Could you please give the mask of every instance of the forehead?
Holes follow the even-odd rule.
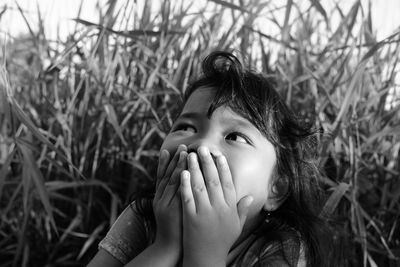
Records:
[[[206,118],[211,104],[215,96],[216,89],[212,87],[202,87],[195,90],[190,96],[187,100],[183,109],[181,113],[180,117],[186,117],[187,114],[190,117],[194,116]],[[233,111],[229,106],[223,105],[214,110],[211,115],[210,119],[213,117],[223,124],[236,124],[247,127],[254,128],[253,124],[245,118],[239,114]]]
[[[197,89],[190,95],[190,96],[187,100],[182,111],[182,114],[189,112],[202,113],[207,113],[208,110],[213,99],[215,95],[215,89],[214,89],[210,87],[202,87]]]

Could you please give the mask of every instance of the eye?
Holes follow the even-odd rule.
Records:
[[[196,131],[196,129],[192,126],[188,124],[180,124],[176,126],[173,131],[175,132],[178,131],[190,132],[195,133]]]
[[[229,133],[225,138],[227,140],[235,141],[236,142],[248,144],[250,143],[247,138],[243,134],[236,132],[231,132],[233,133]]]

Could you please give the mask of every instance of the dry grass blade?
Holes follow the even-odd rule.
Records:
[[[81,249],[77,258],[78,261],[87,251],[93,244],[100,234],[101,231],[105,228],[106,224],[107,223],[103,222],[94,229],[94,230],[87,239]]]
[[[372,255],[367,255],[368,262],[371,267],[378,267],[378,266],[371,256]]]
[[[339,126],[343,118],[343,117],[347,112],[351,102],[353,99],[352,97],[358,86],[360,86],[360,81],[364,73],[364,71],[366,67],[366,63],[361,63],[353,75],[350,83],[347,89],[346,95],[345,95],[341,105],[341,107],[332,126],[332,132],[336,133]]]
[[[398,236],[400,207],[399,172],[399,103],[397,94],[400,47],[398,30],[385,39],[377,41],[374,9],[365,1],[354,0],[345,5],[339,1],[331,6],[320,0],[299,1],[287,0],[280,4],[274,1],[211,0],[202,2],[168,1],[157,4],[152,1],[106,1],[97,3],[99,20],[94,22],[83,19],[79,14],[85,6],[82,0],[74,25],[76,30],[64,39],[49,40],[42,10],[36,9],[37,32],[28,22],[30,18],[23,6],[16,6],[27,26],[28,35],[12,37],[1,56],[0,77],[0,207],[2,221],[0,232],[0,258],[12,258],[5,264],[45,266],[85,265],[96,249],[97,241],[122,210],[123,205],[153,187],[158,151],[178,111],[178,103],[191,78],[199,74],[202,58],[214,49],[239,51],[251,68],[276,78],[278,89],[296,113],[327,133],[328,138],[321,137],[321,180],[330,195],[321,213],[325,217],[338,215],[339,231],[351,240],[345,262],[352,266],[397,266],[400,240]],[[9,14],[10,7],[0,7],[0,20]],[[39,248],[31,245],[38,240],[48,245]],[[54,214],[54,221],[50,223],[50,214]],[[55,237],[58,230],[62,239]]]
[[[13,113],[17,119],[25,125],[29,131],[31,133],[43,143],[48,146],[54,151],[62,158],[72,166],[80,175],[80,176],[84,178],[84,177],[79,171],[60,150],[53,145],[40,131],[34,124],[32,121],[25,113],[19,105],[14,99],[11,99],[12,103],[12,109]]]
[[[245,25],[244,27],[250,30],[251,31],[258,33],[261,36],[267,39],[268,40],[273,41],[273,42],[283,46],[292,50],[297,51],[298,49],[298,48],[292,45],[288,42],[281,40],[280,40],[273,36],[268,34],[266,34],[258,30],[256,30],[252,28]]]
[[[56,224],[54,220],[52,206],[49,199],[48,193],[45,186],[44,179],[41,172],[36,163],[30,149],[23,144],[19,142],[18,147],[19,151],[22,153],[24,162],[26,164],[28,173],[29,173],[30,177],[33,181],[38,194],[42,204],[46,212],[50,219],[52,225],[56,230]]]
[[[26,212],[23,217],[22,225],[20,230],[22,231],[18,233],[18,241],[16,250],[15,255],[15,257],[13,261],[13,267],[18,265],[18,262],[20,258],[21,254],[23,254],[22,257],[24,257],[26,253],[24,253],[24,248],[26,243],[26,236],[28,223],[29,219],[29,216]],[[26,263],[26,258],[25,261]]]
[[[83,217],[82,210],[81,206],[77,206],[77,213],[76,215],[69,224],[67,228],[64,231],[62,235],[59,240],[59,243],[62,243],[66,239],[68,235],[70,235],[72,231],[73,231],[83,223]]]
[[[127,161],[123,160],[123,162],[130,164],[133,167],[141,172],[149,181],[153,181],[153,177],[152,177],[147,169],[138,161],[134,159],[131,159]]]
[[[23,183],[19,183],[15,189],[15,190],[9,198],[9,204],[8,202],[4,209],[3,207],[2,209],[2,214],[7,214],[11,211],[15,204],[17,200],[18,196],[20,196],[21,192],[22,189],[23,191]]]
[[[293,4],[293,0],[287,0],[286,8],[285,10],[285,14],[284,23],[281,29],[282,35],[282,41],[284,42],[288,42],[289,40],[289,31],[290,33],[289,25],[289,21],[292,8]]]
[[[78,38],[63,50],[62,52],[56,59],[53,63],[48,69],[48,71],[51,71],[61,64],[67,57],[71,55],[76,48],[78,44],[79,43],[83,41],[87,36],[90,33],[91,29],[87,29],[82,33],[80,34],[79,38]]]
[[[34,38],[35,36],[35,34],[26,17],[24,13],[24,12],[21,7],[16,0],[15,3],[16,4],[19,11],[25,23],[28,28],[29,32],[33,38],[31,39],[33,40],[36,47],[38,47],[38,44],[36,38]]]
[[[329,19],[328,18],[327,14],[320,1],[321,0],[310,0],[312,5],[314,6],[323,17],[328,28],[330,27]]]
[[[106,192],[110,194],[110,196],[114,196],[113,192],[108,185],[100,181],[94,180],[90,180],[86,181],[73,181],[69,182],[65,181],[49,181],[45,183],[47,190],[50,192],[61,190],[69,189],[73,189],[85,187],[99,187],[103,188]]]
[[[348,32],[347,33],[346,41],[349,37],[350,36],[356,21],[357,16],[361,5],[360,1],[355,1],[347,15],[343,18],[336,30],[332,35],[330,38],[332,42],[336,42],[339,38],[339,37],[343,35],[344,32]],[[347,43],[347,41],[344,42]]]
[[[8,8],[6,4],[3,8],[3,9],[0,13],[0,20],[1,20],[3,15],[4,15]]]
[[[252,13],[247,10],[241,7],[226,1],[220,0],[209,0],[207,1],[213,2],[217,4],[228,8],[234,10],[238,10],[245,13]]]
[[[0,115],[4,116],[5,117],[0,117],[2,125],[6,125],[7,122],[11,124],[12,122],[11,112],[10,109],[9,98],[11,94],[10,91],[10,87],[7,72],[5,68],[5,61],[4,59],[4,63],[0,65]]]
[[[334,188],[332,188],[333,190],[332,194],[330,195],[323,208],[321,214],[322,216],[327,218],[330,217],[335,210],[338,205],[340,201],[349,189],[350,185],[346,183],[340,183]]]
[[[42,142],[50,147],[55,151],[59,151],[58,150],[39,130],[34,124],[32,121],[25,113],[19,105],[15,100],[12,100],[12,107],[15,115],[17,119],[19,119],[27,128],[32,134]]]
[[[179,35],[184,34],[187,32],[176,30],[170,30],[165,32],[161,31],[147,30],[139,30],[121,31],[117,31],[107,27],[78,18],[72,19],[77,22],[86,26],[94,27],[98,29],[106,31],[121,36],[131,38],[136,38],[140,36],[148,36],[150,37],[159,36],[164,33],[169,34],[177,34]]]
[[[358,202],[353,202],[354,211],[355,215],[355,223],[357,227],[358,234],[358,238],[359,238],[362,245],[363,257],[363,265],[367,267],[367,259],[369,255],[369,252],[367,248],[367,234],[364,219],[361,212],[360,207]]]
[[[385,45],[392,42],[395,37],[400,36],[400,31],[393,34],[381,41],[373,45],[369,50],[363,57],[360,62],[362,63],[364,61],[368,60],[371,56],[376,55],[377,51]],[[394,42],[400,43],[400,37],[398,40],[394,40]]]
[[[114,128],[117,133],[118,137],[121,139],[122,142],[126,147],[127,143],[123,136],[121,127],[120,126],[117,119],[116,113],[113,106],[106,104],[105,107],[104,107],[109,121]]]
[[[4,163],[2,163],[2,165],[0,169],[0,201],[2,198],[2,194],[5,183],[6,182],[7,174],[9,171],[10,165],[14,158],[16,152],[15,148],[7,157]]]
[[[367,147],[373,145],[374,142],[381,140],[386,137],[397,137],[400,131],[400,126],[397,126],[393,127],[389,126],[381,129],[381,131],[380,131],[375,134],[371,134],[365,141],[364,145]]]

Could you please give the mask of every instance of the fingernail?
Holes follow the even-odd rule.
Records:
[[[254,200],[255,199],[251,196],[249,196],[248,199],[248,205],[250,206]]]
[[[185,151],[181,151],[179,155],[179,159],[178,162],[181,163],[184,159],[186,155],[186,152]]]
[[[201,156],[203,157],[207,157],[209,154],[209,149],[206,147],[202,146],[200,147],[199,147],[198,151]]]
[[[192,152],[188,155],[190,161],[196,161],[197,157],[196,153]]]
[[[216,150],[215,150],[211,152],[212,156],[215,157],[222,156],[222,153],[220,151]]]
[[[218,156],[217,159],[218,163],[222,165],[225,164],[226,164],[226,158],[222,155]]]
[[[183,170],[185,171],[182,171],[181,176],[182,174],[183,179],[189,179],[189,172],[187,170]]]
[[[215,164],[217,162],[217,158],[223,155],[222,154],[222,153],[218,151],[214,151],[210,152],[210,154]]]
[[[190,186],[190,178],[189,174],[190,175],[188,171],[186,170],[185,170],[181,172],[181,178],[180,183],[181,181],[181,186]]]
[[[178,152],[185,151],[186,149],[186,145],[182,144],[180,144],[177,149]]]
[[[160,153],[160,157],[159,155],[160,159],[162,159],[163,160],[167,158],[169,153],[166,149],[163,149]]]

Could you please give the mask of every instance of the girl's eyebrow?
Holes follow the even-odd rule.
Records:
[[[247,128],[252,128],[256,129],[256,127],[250,122],[246,119],[241,117],[242,116],[230,116],[230,118],[228,119],[224,119],[219,123],[226,124],[235,124],[235,125]],[[179,119],[197,119],[197,120],[207,117],[201,113],[195,112],[184,112],[186,113],[182,113],[178,118]]]
[[[202,117],[203,117],[202,114],[195,112],[186,112],[179,115],[178,119],[198,119]]]

